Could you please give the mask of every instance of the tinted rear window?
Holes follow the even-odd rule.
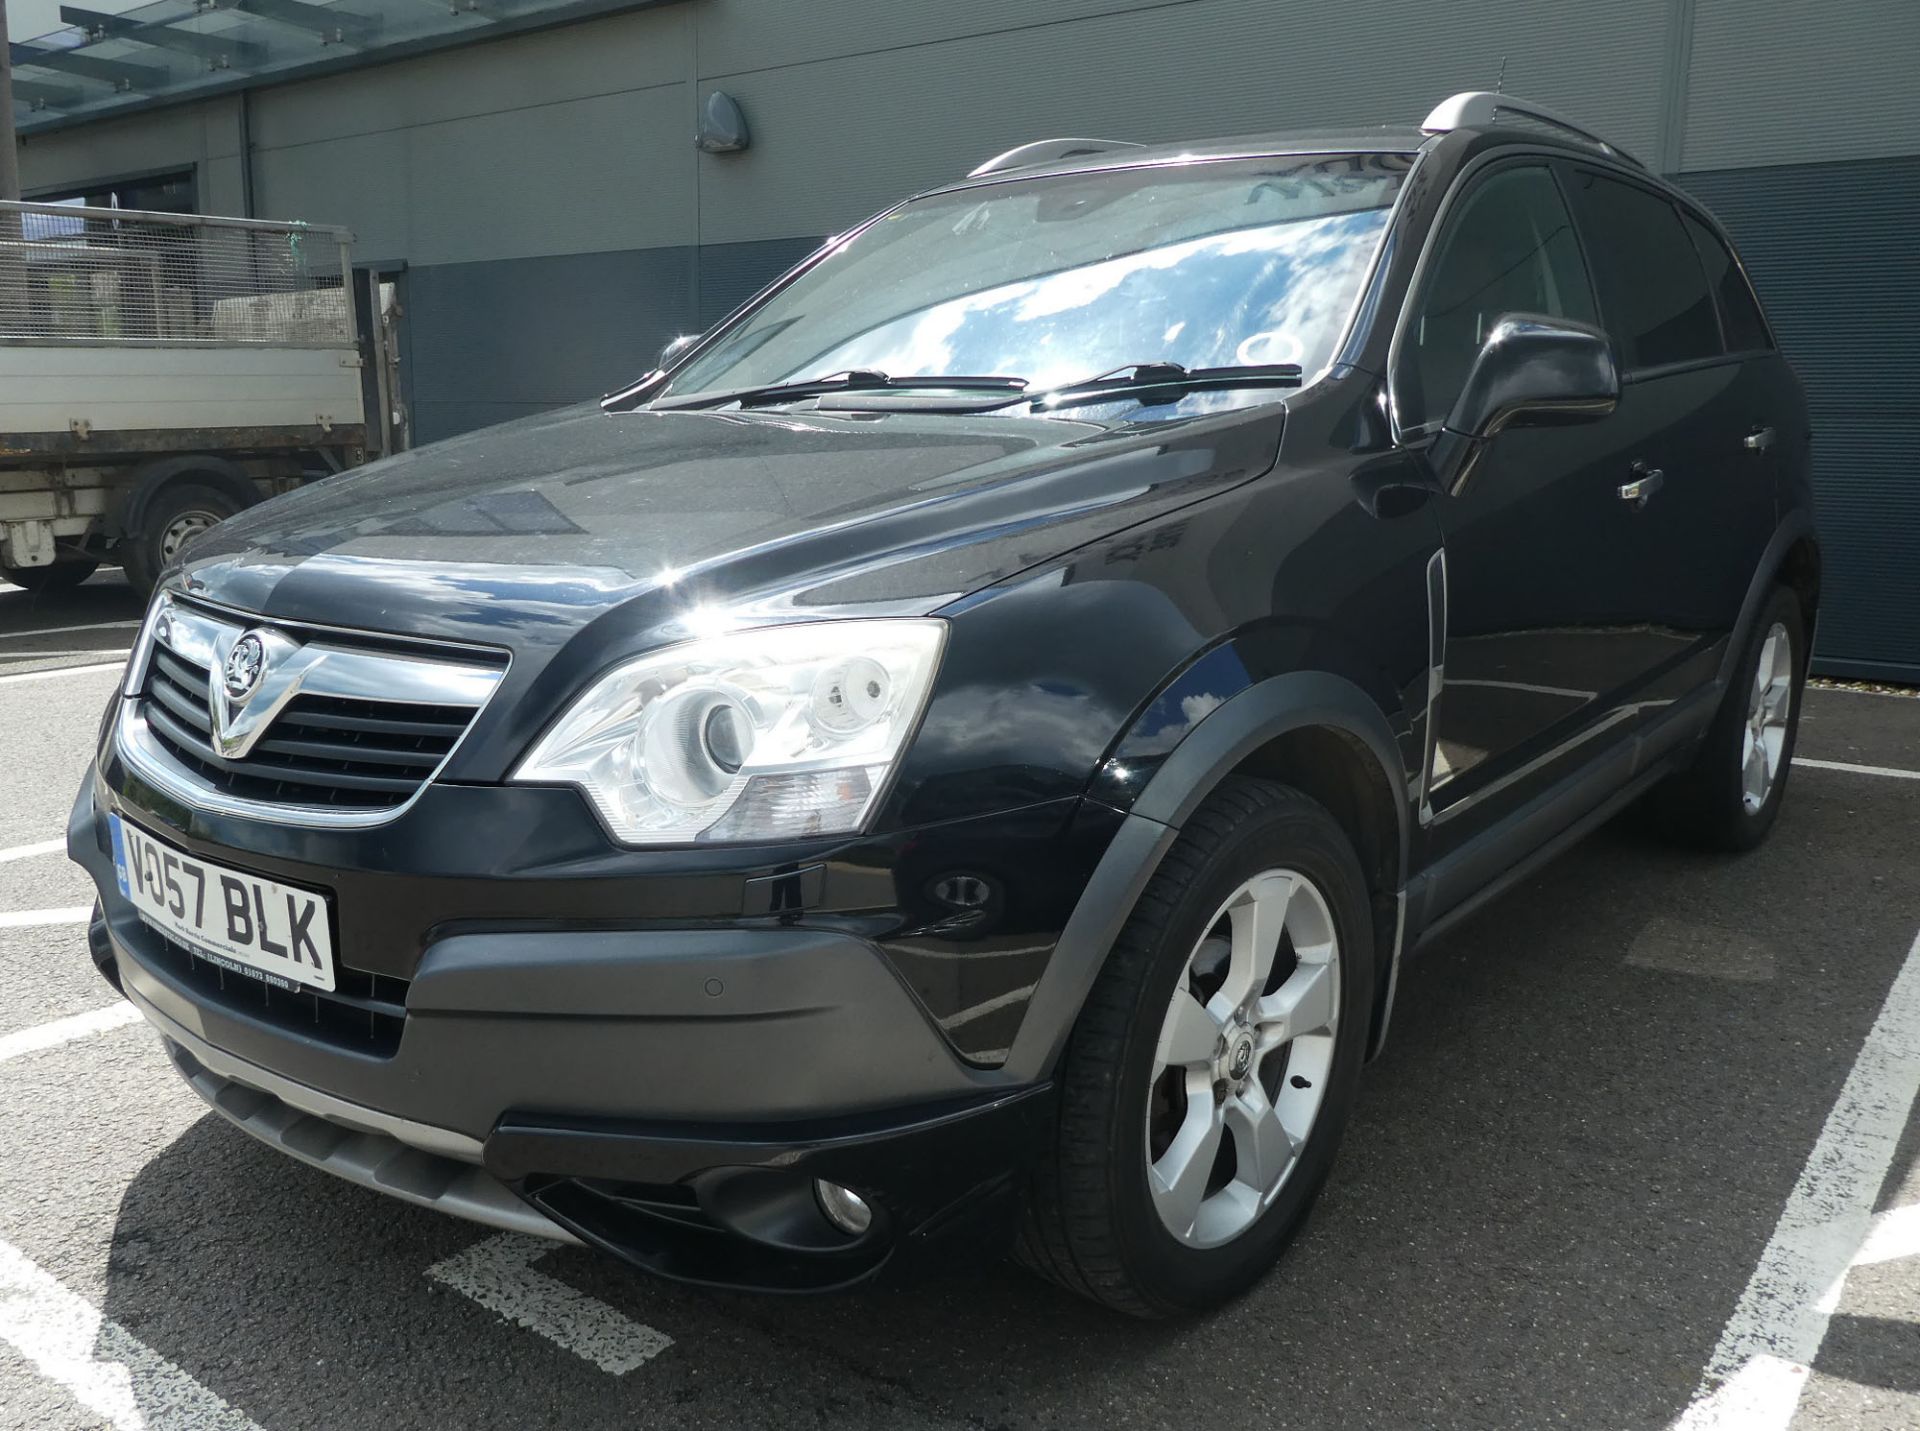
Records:
[[[1577,217],[1585,237],[1607,323],[1630,368],[1644,368],[1714,356],[1722,351],[1719,327],[1704,271],[1673,203],[1653,192],[1582,170],[1573,182]]]
[[[1727,347],[1734,352],[1768,348],[1772,346],[1757,302],[1744,276],[1725,244],[1711,231],[1689,215],[1685,215],[1685,225],[1705,268],[1708,281],[1718,299]]]

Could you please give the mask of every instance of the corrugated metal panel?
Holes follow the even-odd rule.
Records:
[[[1816,668],[1920,680],[1920,413],[1920,264],[1914,258],[1913,235],[1920,231],[1920,157],[1859,163],[1740,169],[1684,175],[1680,181],[1712,207],[1736,239],[1783,346],[1807,386],[1815,433],[1815,481],[1826,577]]]
[[[1534,6],[1520,25],[1510,4],[1468,0],[1437,10],[1399,0],[1366,0],[1313,12],[1267,0],[1203,0],[743,74],[725,82],[746,108],[755,134],[751,151],[702,161],[701,241],[723,242],[835,231],[907,192],[961,174],[997,150],[1048,134],[1087,133],[1158,140],[1317,124],[1415,122],[1450,91],[1492,86],[1505,59],[1507,88],[1584,117],[1631,148],[1651,153],[1661,106],[1670,0],[1560,0]]]
[[[409,268],[407,284],[417,434],[422,441],[507,416],[600,395],[649,370],[666,339],[694,329],[692,250],[683,247]],[[502,412],[488,419],[478,409],[502,405]]]
[[[1920,4],[1914,0],[1853,0],[1822,4],[1755,4],[1750,0],[1696,0],[1682,169],[1693,170],[1920,153]]]
[[[713,324],[819,246],[820,239],[808,237],[733,244],[708,245],[698,250],[698,284],[697,325],[703,329]]]

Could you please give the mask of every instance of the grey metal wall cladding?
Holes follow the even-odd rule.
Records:
[[[801,238],[693,248],[689,246],[412,267],[407,273],[407,313],[416,440],[423,442],[597,396],[647,371],[668,338],[709,326],[819,245],[819,239]]]
[[[1814,425],[1815,481],[1826,573],[1815,668],[1833,674],[1920,680],[1920,412],[1920,263],[1914,259],[1914,235],[1920,232],[1920,157],[1684,174],[1679,180],[1713,209],[1736,239],[1784,348],[1806,383]]]
[[[407,323],[411,330],[416,439],[426,442],[493,421],[599,395],[646,371],[669,336],[695,329],[692,248],[682,247],[427,266],[409,269]]]
[[[708,244],[698,250],[698,285],[697,324],[703,329],[715,323],[793,265],[813,252],[822,240],[815,238],[793,238],[726,244]]]

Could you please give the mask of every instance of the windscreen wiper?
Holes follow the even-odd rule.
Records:
[[[1302,377],[1302,367],[1292,363],[1188,368],[1176,362],[1149,362],[1128,365],[1035,394],[1022,395],[1036,410],[1106,401],[1119,397],[1132,398],[1159,391],[1177,394],[1200,391],[1263,387],[1298,387]]]
[[[853,369],[797,381],[696,394],[681,400],[667,400],[654,406],[663,410],[711,408],[735,404],[750,406],[797,400],[832,393],[856,391],[974,391],[1018,396],[1027,388],[1025,378],[994,375],[914,375],[897,377],[872,369]]]

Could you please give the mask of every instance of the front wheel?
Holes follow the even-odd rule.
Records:
[[[1056,1144],[1038,1168],[1019,1254],[1032,1268],[1091,1299],[1136,1316],[1155,1317],[1210,1308],[1243,1290],[1273,1265],[1302,1224],[1327,1174],[1357,1083],[1372,1004],[1374,959],[1366,884],[1351,844],[1327,810],[1288,787],[1235,776],[1195,812],[1148,885],[1096,982],[1062,1059]]]

